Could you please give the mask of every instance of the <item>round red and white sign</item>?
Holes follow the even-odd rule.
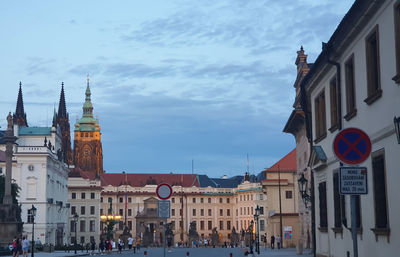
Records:
[[[169,184],[165,183],[162,183],[157,186],[156,193],[159,199],[160,198],[162,200],[166,200],[170,198],[173,192],[172,188]]]

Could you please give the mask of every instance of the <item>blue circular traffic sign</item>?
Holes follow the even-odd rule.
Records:
[[[353,165],[359,164],[366,160],[369,156],[371,151],[371,142],[368,135],[363,131],[357,128],[347,128],[338,133],[335,138],[333,142],[333,146],[334,152],[338,159],[344,163],[348,164]]]

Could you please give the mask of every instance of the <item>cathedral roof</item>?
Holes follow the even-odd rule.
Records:
[[[95,131],[100,131],[100,127],[98,121],[98,120],[93,117],[93,106],[91,102],[91,93],[89,83],[89,76],[87,79],[87,85],[85,93],[85,103],[84,103],[82,108],[83,110],[83,114],[81,119],[79,119],[75,125],[75,131],[88,131],[86,132]]]

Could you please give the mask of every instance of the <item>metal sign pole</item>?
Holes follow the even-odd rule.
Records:
[[[353,255],[354,257],[358,257],[358,253],[357,234],[357,224],[356,205],[356,195],[351,195],[351,217],[352,215],[351,226],[352,235],[353,245]]]
[[[166,242],[166,229],[165,231],[166,224],[166,220],[167,222],[166,218],[163,222],[163,256],[165,257],[166,255],[166,244],[165,246]]]

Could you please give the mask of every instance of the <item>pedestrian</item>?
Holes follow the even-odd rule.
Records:
[[[135,255],[136,251],[137,245],[136,243],[136,239],[132,239],[132,247]]]
[[[128,241],[128,249],[131,250],[132,249],[133,239],[131,236],[129,236]]]
[[[122,237],[118,238],[118,251],[121,255],[122,253],[122,251],[123,243],[121,239],[121,238]]]
[[[103,240],[101,240],[99,244],[99,250],[101,254],[103,254],[105,249],[105,245]]]
[[[205,248],[207,248],[208,242],[207,238],[204,239],[204,244]]]
[[[22,246],[22,253],[23,255],[21,256],[25,257],[28,257],[28,252],[30,243],[28,239],[27,240],[27,236],[25,236],[23,237]]]
[[[172,244],[172,237],[170,234],[167,238],[167,240],[168,252],[172,252],[171,248]]]
[[[273,234],[271,237],[271,249],[274,249],[275,237]]]
[[[93,238],[91,241],[91,255],[94,255],[95,250],[96,246],[95,240]]]
[[[264,241],[264,245],[266,251],[267,248],[267,236],[265,232]]]
[[[141,242],[141,237],[139,237],[141,236],[137,237],[137,252],[139,253],[140,252]]]
[[[279,234],[276,239],[277,243],[277,248],[280,249],[281,247],[281,238]]]
[[[15,257],[19,257],[19,256],[22,252],[22,243],[20,238],[17,238],[16,242]]]

